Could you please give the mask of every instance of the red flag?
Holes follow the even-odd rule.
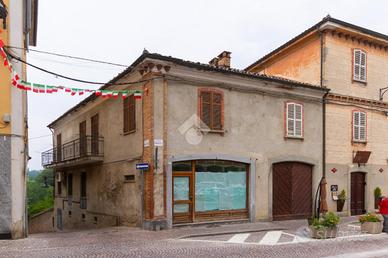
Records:
[[[24,85],[20,84],[17,84],[17,88],[24,90],[25,89]]]
[[[65,88],[65,92],[71,92],[71,89],[69,88]]]
[[[19,74],[15,74],[14,79],[15,77],[16,82],[17,81],[21,78],[17,75]]]
[[[3,48],[4,47],[4,43],[0,38],[0,47]]]
[[[97,96],[101,96],[101,91],[95,91],[95,95]]]
[[[9,64],[7,59],[5,59],[4,62],[4,66],[8,66]]]
[[[15,86],[17,85],[17,81],[14,79],[12,79],[12,85]]]
[[[3,50],[2,48],[0,51],[0,52],[3,59],[5,59],[6,58],[6,54]]]

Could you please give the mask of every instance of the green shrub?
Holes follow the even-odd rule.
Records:
[[[341,200],[345,201],[347,197],[346,194],[345,190],[342,190],[338,196],[338,199]]]
[[[328,212],[320,218],[321,219],[316,218],[313,220],[312,225],[315,229],[332,228],[336,227],[339,223],[340,219],[338,215],[337,215],[332,212]]]
[[[359,222],[362,224],[366,222],[381,222],[381,220],[377,214],[373,213],[367,213],[367,214],[359,216]]]
[[[376,187],[374,190],[374,194],[375,198],[380,198],[382,196],[382,192],[380,187]]]

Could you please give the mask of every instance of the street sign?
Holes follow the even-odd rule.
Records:
[[[141,170],[148,170],[149,168],[149,164],[147,163],[138,163],[140,164],[136,164],[136,169]]]

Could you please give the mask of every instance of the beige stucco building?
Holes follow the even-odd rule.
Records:
[[[125,99],[90,96],[49,125],[53,129],[54,149],[43,153],[43,166],[55,168],[55,203],[54,212],[56,229],[76,227],[96,227],[112,225],[136,225],[148,228],[161,228],[179,224],[226,220],[243,220],[250,221],[310,217],[312,212],[314,195],[322,173],[322,108],[322,97],[329,90],[312,84],[283,79],[272,76],[260,75],[230,68],[230,53],[224,51],[208,65],[145,52],[127,69],[107,84],[102,89],[126,89],[142,91],[142,100],[135,100],[133,95]],[[148,163],[149,170],[136,170],[138,163]]]
[[[15,75],[10,71],[9,66],[3,66],[4,61],[2,57],[0,68],[0,239],[16,239],[25,237],[27,233],[26,184],[27,180],[27,163],[29,158],[28,154],[27,93],[13,86],[11,82]],[[4,50],[7,51],[7,58],[12,66],[13,72],[17,73],[21,80],[27,80],[26,67],[22,62],[10,58],[9,54],[24,60],[26,59],[26,51],[29,46],[35,46],[37,38],[37,16],[38,0],[28,1],[15,1],[5,0],[0,2],[0,38],[4,45]]]
[[[325,124],[326,159],[325,170],[330,193],[330,185],[338,186],[338,191],[345,190],[348,198],[345,204],[344,213],[353,215],[361,214],[367,211],[373,211],[375,207],[374,188],[381,187],[384,195],[388,193],[388,151],[387,147],[388,139],[386,132],[388,128],[388,105],[386,101],[387,97],[380,99],[380,89],[388,86],[388,80],[386,68],[388,64],[388,36],[327,16],[320,22],[249,66],[246,70],[320,85],[332,89],[326,99]],[[329,203],[330,210],[336,210],[336,201],[330,198]]]

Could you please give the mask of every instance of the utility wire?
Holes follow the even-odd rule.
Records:
[[[111,83],[88,81],[80,79],[74,78],[56,73],[37,66],[25,61],[25,60],[12,54],[8,51],[4,50],[8,56],[9,55],[12,58],[17,60],[23,63],[36,69],[55,76],[74,81],[83,83],[99,85],[111,86],[114,85],[128,85],[140,83],[147,82],[154,79],[163,78],[163,76],[156,77],[148,79],[136,81],[135,82],[115,83]]]
[[[31,49],[27,49],[22,47],[9,46],[5,46],[5,48],[16,49],[24,50],[34,52],[46,54],[56,56],[67,58],[75,59],[85,61],[93,62],[98,63],[111,65],[116,66],[125,67],[129,67],[126,65],[120,64],[104,61],[86,58],[74,56],[66,55],[53,52],[44,51]]]
[[[44,135],[30,138],[27,140],[31,140],[43,138],[48,137],[53,135],[51,134],[47,135]]]

